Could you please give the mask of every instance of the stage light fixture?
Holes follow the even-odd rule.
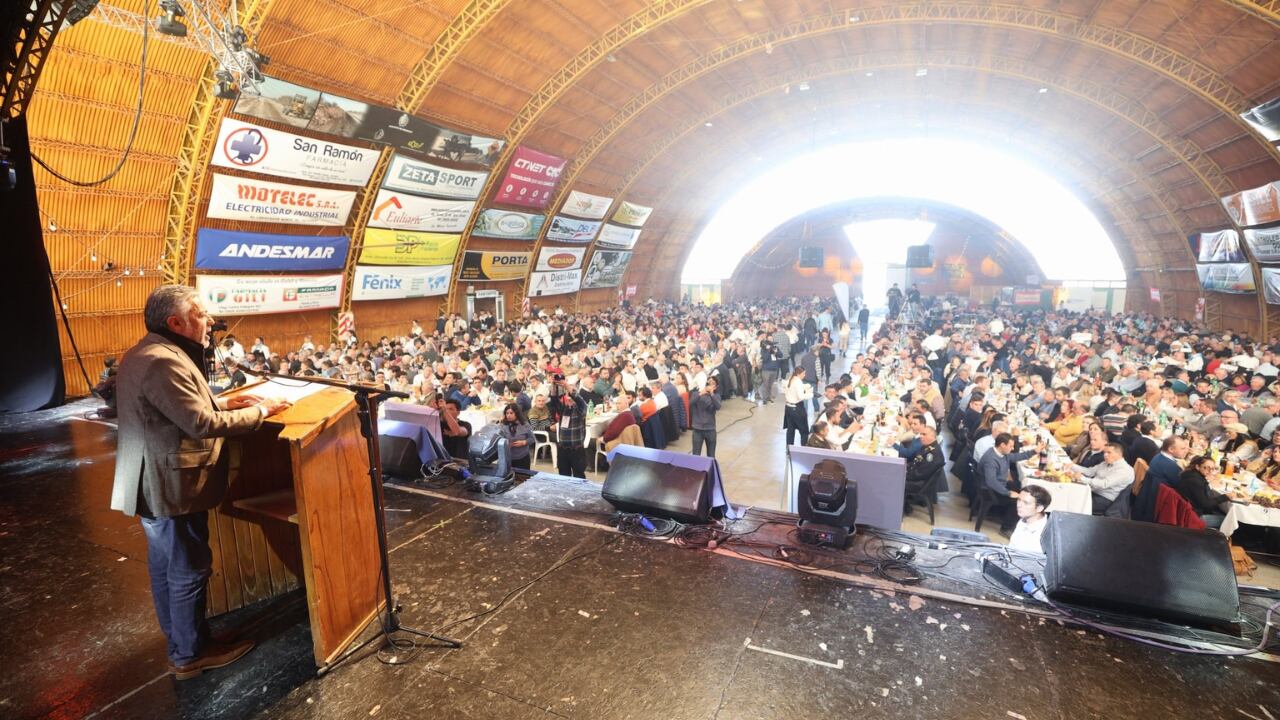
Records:
[[[73,0],[71,3],[64,20],[64,27],[72,26],[76,24],[92,13],[99,3],[99,0]],[[60,4],[55,2],[55,6]]]
[[[247,35],[241,26],[234,26],[225,33],[224,40],[229,49],[233,52],[242,52],[245,48],[245,44],[248,40]]]
[[[833,546],[842,548],[847,547],[854,532],[857,513],[857,483],[848,479],[845,467],[835,460],[828,459],[818,462],[809,473],[801,476],[797,496],[798,524],[800,539],[806,543]]]
[[[216,97],[222,99],[235,99],[238,93],[232,74],[226,68],[216,71],[215,76],[217,83]]]
[[[155,26],[158,32],[175,37],[186,37],[188,33],[187,25],[180,19],[187,15],[177,0],[161,0],[160,7],[163,14],[155,20]]]

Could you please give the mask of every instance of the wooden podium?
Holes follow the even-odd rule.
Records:
[[[379,545],[366,449],[352,392],[336,388],[325,388],[297,400],[291,408],[267,419],[255,433],[227,438],[222,451],[228,466],[228,492],[221,506],[212,513],[210,532],[214,566],[209,588],[209,615],[216,615],[295,590],[301,578],[305,586],[316,664],[323,669],[341,655],[385,606],[380,581]],[[253,384],[228,394],[255,391]]]

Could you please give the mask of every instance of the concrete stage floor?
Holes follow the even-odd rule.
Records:
[[[595,485],[537,478],[492,501],[387,486],[393,581],[406,625],[436,629],[483,611],[493,612],[446,631],[466,643],[460,650],[425,648],[408,664],[391,666],[367,656],[316,679],[303,597],[296,593],[218,620],[218,626],[240,625],[259,645],[245,660],[182,683],[167,675],[164,642],[154,619],[146,577],[145,544],[138,522],[108,510],[114,448],[114,428],[77,418],[72,407],[0,422],[0,717],[207,718],[835,718],[1210,718],[1280,718],[1280,665],[1260,660],[1190,657],[1148,648],[1009,609],[1016,602],[962,583],[928,582],[903,595],[718,552],[685,549],[600,528],[607,510]],[[1006,607],[981,607],[939,598],[939,593],[964,594]],[[951,565],[958,572],[975,563],[963,556]]]

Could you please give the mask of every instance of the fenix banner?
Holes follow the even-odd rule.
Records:
[[[372,265],[423,266],[450,265],[454,260],[460,240],[460,235],[376,228],[366,228],[364,240],[358,260],[359,264]]]
[[[196,275],[196,290],[205,301],[209,313],[215,315],[239,315],[268,314],[338,307],[341,299],[342,274],[285,276],[269,275]]]
[[[344,236],[306,236],[254,233],[201,228],[197,232],[195,268],[209,270],[269,271],[289,271],[296,272],[341,270],[344,266],[350,241]]]
[[[452,273],[452,265],[428,267],[380,267],[357,265],[355,272],[352,295],[352,301],[412,298],[443,295],[447,292]]]
[[[212,218],[287,224],[342,227],[346,223],[356,196],[355,191],[326,189],[297,184],[271,182],[252,178],[223,175],[214,173],[207,216]]]
[[[345,185],[366,185],[380,154],[372,149],[340,144],[262,127],[224,117],[212,158],[212,165],[302,180]]]

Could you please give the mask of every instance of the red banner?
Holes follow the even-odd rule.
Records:
[[[1150,288],[1149,290],[1150,300],[1157,303],[1161,302],[1161,291],[1156,288]]]
[[[548,207],[566,161],[565,159],[535,151],[520,145],[515,151],[505,177],[494,198],[495,203],[543,209]]]

